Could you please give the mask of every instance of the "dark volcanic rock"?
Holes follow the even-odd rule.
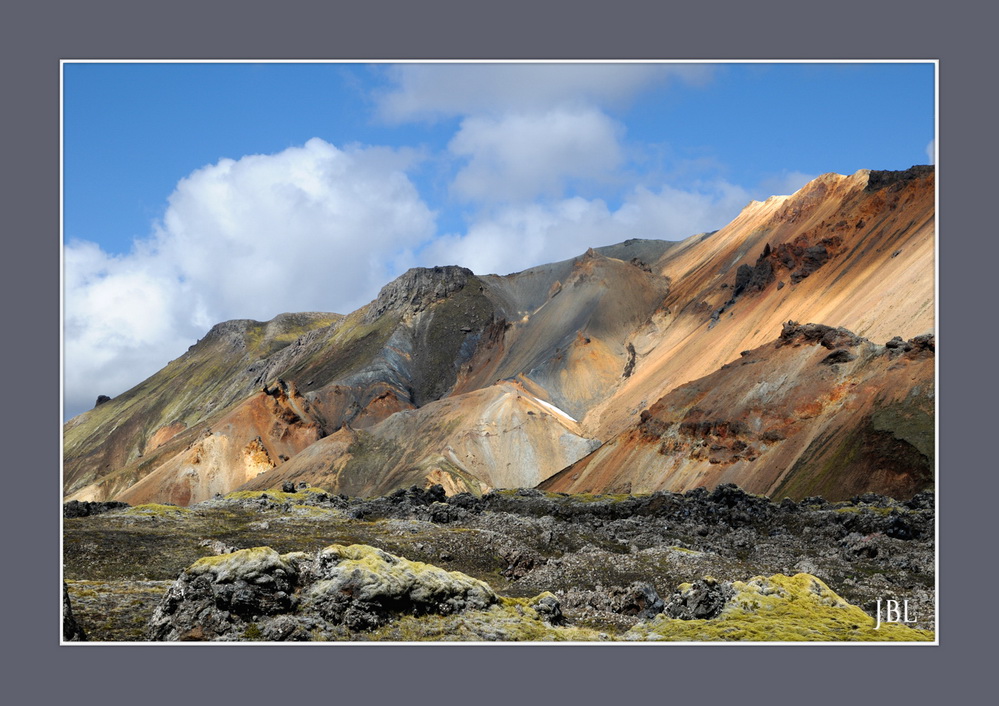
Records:
[[[368,322],[372,321],[390,309],[407,307],[414,312],[421,311],[433,302],[444,298],[464,288],[470,278],[474,276],[471,270],[457,266],[439,266],[431,268],[413,268],[383,287],[366,316]]]
[[[123,509],[130,507],[128,503],[117,501],[99,502],[95,502],[71,500],[63,505],[63,518],[70,518],[85,517],[100,514],[114,510]]]
[[[738,296],[743,293],[759,292],[772,282],[776,280],[775,265],[768,245],[754,266],[743,264],[737,269],[735,283],[733,288],[734,296]]]
[[[599,587],[594,590],[572,589],[565,593],[561,602],[565,608],[584,613],[594,611],[612,613],[642,619],[649,619],[662,612],[664,607],[664,602],[652,584],[645,582],[636,582],[628,586]]]
[[[87,638],[83,630],[76,621],[73,615],[67,587],[65,582],[63,582],[63,604],[62,611],[63,641],[86,641]]]
[[[543,621],[551,625],[562,625],[567,622],[562,612],[560,603],[556,597],[550,593],[544,593],[531,604]]]
[[[824,358],[819,363],[829,365],[843,363],[851,361],[856,359],[856,356],[846,349],[837,349]]]
[[[720,613],[725,604],[735,593],[730,582],[721,582],[709,577],[681,586],[679,591],[675,593],[662,611],[671,618],[688,620],[695,619],[712,619]]]
[[[107,402],[111,401],[112,398],[106,395],[99,395],[95,403],[95,407],[99,406]]]
[[[790,320],[782,325],[782,331],[776,345],[780,346],[807,343],[817,343],[830,350],[842,348],[854,348],[866,340],[841,327],[836,328],[821,324],[810,323],[802,325],[795,321]]]
[[[893,190],[900,190],[906,183],[934,174],[934,165],[917,165],[903,171],[871,170],[865,191],[876,191],[891,186]]]
[[[522,578],[543,561],[538,555],[520,547],[512,547],[501,550],[500,555],[507,563],[507,567],[500,574],[514,580]]]
[[[726,583],[757,575],[811,573],[835,586],[849,602],[866,607],[886,591],[928,607],[934,580],[934,494],[921,493],[905,503],[868,492],[834,504],[817,497],[777,503],[726,484],[711,490],[700,488],[681,494],[662,491],[640,496],[573,496],[536,490],[489,492],[480,499],[467,493],[435,502],[436,492],[417,488],[373,500],[311,493],[304,502],[327,512],[302,514],[289,503],[253,504],[237,499],[209,500],[183,520],[202,523],[181,544],[195,547],[193,555],[157,579],[172,577],[188,565],[170,590],[162,585],[157,594],[165,597],[147,634],[162,640],[266,640],[367,639],[369,629],[397,630],[396,621],[408,616],[447,614],[478,605],[475,586],[491,595],[481,584],[455,585],[445,569],[477,576],[501,576],[494,589],[518,596],[552,592],[568,624],[615,633],[662,609],[659,596],[670,601],[674,616],[706,617],[723,605]],[[138,523],[128,514],[115,513],[89,521],[67,521],[66,565],[69,579],[104,578],[118,561],[150,576],[150,558],[172,546],[158,523]],[[262,547],[194,561],[205,552],[200,539],[215,536],[211,511],[241,514],[240,526],[207,545],[212,552],[272,542],[278,551]],[[103,614],[107,605],[82,598],[73,602],[77,618],[85,619],[89,640],[108,640]],[[370,546],[332,548],[320,552],[280,554],[307,541],[320,547],[346,536]],[[130,539],[137,532],[154,532],[163,549],[152,551]],[[489,613],[497,619],[513,607],[505,603]],[[363,508],[364,523],[342,522]],[[544,620],[558,625],[554,604]],[[918,612],[932,626],[929,608]],[[450,523],[434,524],[438,513]],[[478,612],[468,620],[488,619]]]
[[[796,284],[811,275],[831,259],[839,250],[843,240],[837,235],[814,242],[803,235],[790,242],[781,244],[772,249],[768,243],[753,266],[744,263],[737,270],[733,288],[734,298],[744,294],[760,292],[776,280],[778,271],[785,270],[790,271],[791,284]],[[785,282],[781,281],[778,285],[778,289],[783,288]]]

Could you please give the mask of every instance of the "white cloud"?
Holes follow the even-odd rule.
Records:
[[[698,85],[709,81],[716,68],[706,64],[623,63],[591,64],[587,63],[487,64],[406,64],[391,67],[387,70],[394,86],[376,96],[378,111],[384,119],[397,122],[448,116],[515,111],[542,111],[555,107],[623,103],[641,90],[658,83],[677,81]]]
[[[74,414],[91,407],[98,394],[115,395],[154,372],[217,322],[233,318],[268,319],[283,311],[350,311],[372,299],[395,272],[396,260],[434,235],[435,219],[404,172],[414,161],[413,153],[377,148],[341,149],[315,138],[304,145],[272,155],[251,155],[238,160],[225,159],[194,172],[177,184],[164,217],[149,240],[139,243],[130,255],[111,257],[91,242],[70,242],[65,249],[65,375],[66,413]]]
[[[746,189],[721,181],[701,185],[697,190],[688,191],[666,186],[654,191],[640,186],[632,190],[618,209],[612,211],[603,201],[574,197],[547,204],[534,203],[507,207],[473,224],[464,235],[453,234],[438,239],[420,253],[421,264],[461,264],[480,274],[513,272],[544,263],[566,259],[580,254],[588,248],[616,243],[631,238],[644,238],[673,240],[722,227],[734,218],[751,199]]]
[[[936,148],[935,142],[935,138],[930,140],[926,147],[925,151],[928,160],[927,164],[935,164]]]
[[[601,112],[592,109],[572,110],[556,109],[540,113],[516,113],[499,117],[472,117],[465,119],[449,146],[451,153],[469,160],[455,176],[452,188],[462,198],[485,202],[512,201],[540,196],[560,196],[567,180],[599,179],[608,176],[622,163],[623,155],[617,139],[624,129]]]

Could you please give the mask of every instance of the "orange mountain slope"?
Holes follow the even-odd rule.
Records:
[[[877,345],[840,328],[788,322],[776,341],[748,351],[710,375],[676,388],[641,413],[638,423],[614,437],[597,450],[541,484],[542,489],[564,492],[623,492],[684,491],[697,487],[733,483],[752,493],[797,500],[817,494],[833,501],[872,491],[906,499],[933,484],[935,338],[931,335]]]

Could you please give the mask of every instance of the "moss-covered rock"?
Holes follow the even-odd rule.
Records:
[[[500,600],[486,583],[457,572],[399,557],[366,545],[331,545],[313,554],[298,552],[280,554],[270,547],[258,547],[199,559],[182,573],[154,613],[147,633],[152,640],[309,639],[314,635],[339,635],[338,625],[352,631],[367,630],[385,624],[402,615],[452,614],[467,610],[483,610]]]
[[[352,629],[365,629],[386,623],[394,613],[422,615],[431,613],[446,615],[470,609],[484,609],[498,601],[497,595],[486,583],[459,572],[451,572],[430,564],[408,560],[366,545],[332,545],[318,552],[312,571],[316,580],[303,595],[302,610],[313,610],[331,622],[345,624]]]
[[[896,623],[886,623],[875,629],[876,621],[859,608],[848,603],[815,576],[802,573],[793,576],[777,575],[769,577],[757,576],[746,582],[736,581],[730,584],[730,597],[716,617],[709,619],[677,619],[662,615],[649,622],[634,627],[625,637],[630,640],[709,641],[933,641],[933,632],[913,629]],[[697,590],[696,584],[680,586],[680,594],[691,593]]]
[[[474,610],[446,616],[406,616],[372,632],[369,639],[376,640],[410,642],[439,641],[476,641],[575,642],[609,641],[613,638],[606,633],[588,628],[556,624],[549,621],[551,604],[555,597],[550,592],[532,598],[516,599],[505,597],[486,610]]]

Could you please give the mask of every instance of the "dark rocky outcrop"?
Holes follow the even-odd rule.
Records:
[[[777,279],[777,272],[786,270],[790,273],[789,277],[792,284],[796,284],[811,275],[829,261],[839,251],[843,241],[839,236],[826,237],[814,242],[810,235],[803,235],[788,243],[783,243],[772,249],[768,243],[753,265],[743,264],[737,269],[733,292],[733,299],[725,304],[729,307],[740,295],[760,292]],[[784,286],[783,281],[778,286],[778,290]]]
[[[63,636],[63,641],[86,641],[87,638],[83,630],[75,620],[73,614],[70,600],[66,583],[63,582],[62,616]]]
[[[415,313],[424,309],[433,302],[443,299],[464,288],[474,273],[467,268],[456,266],[438,266],[431,268],[413,268],[383,287],[366,314],[366,319],[371,322],[387,311],[405,307]]]
[[[641,619],[649,619],[663,611],[664,603],[653,585],[647,582],[635,582],[628,586],[599,587],[594,590],[572,589],[563,594],[560,601],[564,609],[585,614],[593,611],[611,613]]]
[[[733,596],[735,592],[730,582],[720,582],[710,577],[696,580],[692,584],[682,585],[665,606],[663,612],[671,618],[687,620],[700,619],[711,619],[717,617],[728,600]]]
[[[63,505],[63,517],[68,518],[85,517],[100,514],[114,510],[123,509],[130,507],[128,503],[117,501],[99,502],[95,502],[71,500]]]
[[[935,174],[935,169],[934,165],[915,165],[904,171],[871,170],[865,190],[871,192],[890,187],[894,190],[900,190],[906,183]]]
[[[843,348],[835,350],[819,362],[822,364],[830,365],[849,362],[856,359],[856,356],[846,349]]]
[[[841,327],[836,328],[821,324],[810,323],[802,325],[795,321],[788,321],[783,325],[781,334],[776,344],[778,348],[785,345],[796,345],[804,343],[813,344],[817,343],[830,350],[856,347],[866,340]]]
[[[97,401],[96,399],[95,407],[99,406],[105,403],[110,402],[112,398],[109,396],[103,394],[98,396]]]

